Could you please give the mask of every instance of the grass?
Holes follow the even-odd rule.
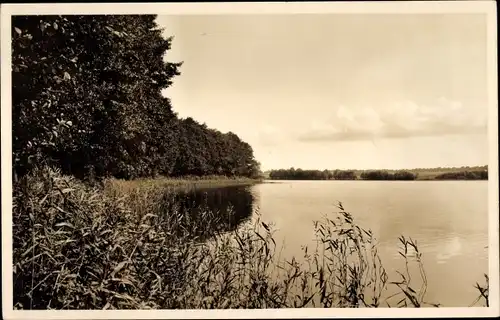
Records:
[[[167,184],[140,183],[126,189],[106,186],[91,186],[52,170],[44,168],[24,177],[14,189],[13,217],[14,307],[18,309],[161,309],[244,308],[351,307],[418,307],[438,305],[424,301],[427,283],[418,246],[413,240],[400,237],[401,255],[407,268],[400,273],[401,279],[389,279],[378,253],[376,240],[372,232],[358,226],[351,215],[339,204],[337,213],[314,222],[317,244],[315,248],[303,247],[303,259],[282,260],[273,237],[273,225],[260,220],[260,214],[237,229],[228,226],[225,218],[209,210],[203,210],[196,218],[176,205]],[[488,301],[488,288],[477,284],[480,294],[478,301]],[[411,265],[417,266],[417,275],[410,274]],[[388,288],[392,288],[393,294],[387,296]]]
[[[145,178],[131,180],[115,179],[109,179],[104,182],[106,188],[125,194],[137,189],[160,188],[168,188],[173,189],[170,191],[183,190],[188,190],[198,188],[214,188],[228,186],[245,185],[249,185],[261,182],[261,179],[254,179],[243,177],[210,176],[201,177],[194,176],[190,177],[174,178],[169,177]]]

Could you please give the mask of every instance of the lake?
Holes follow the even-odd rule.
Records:
[[[488,273],[488,181],[268,181],[258,185],[196,190],[189,199],[194,207],[201,201],[225,214],[231,205],[235,212],[232,221],[235,227],[248,220],[259,210],[263,221],[272,222],[277,230],[274,237],[278,244],[284,243],[281,256],[287,258],[303,256],[301,245],[315,246],[313,220],[319,220],[326,214],[332,215],[339,211],[336,205],[340,200],[346,210],[352,214],[355,222],[362,227],[372,230],[379,243],[379,253],[390,280],[398,280],[395,270],[403,271],[404,263],[398,252],[400,234],[416,240],[422,256],[428,282],[426,301],[438,303],[445,307],[467,307],[478,297],[478,291],[474,288],[475,282],[484,283],[483,273]]]

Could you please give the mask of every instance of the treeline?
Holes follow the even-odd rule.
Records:
[[[347,171],[339,170],[332,171],[324,170],[305,170],[299,169],[292,168],[288,169],[284,169],[272,170],[269,173],[269,178],[273,180],[352,180],[356,179],[356,175],[355,175],[354,171],[345,170]]]
[[[273,180],[355,180],[359,179],[366,180],[415,180],[418,175],[405,170],[397,171],[393,173],[386,170],[362,171],[359,177],[355,170],[332,170],[334,171],[326,170],[306,170],[291,168],[289,169],[270,170],[269,174],[269,178]]]
[[[44,164],[60,168],[64,173],[78,176],[133,178],[150,176],[217,175],[256,177],[260,171],[250,146],[233,133],[222,133],[190,119],[179,119],[173,110],[169,99],[162,96],[161,91],[170,86],[182,63],[165,62],[164,55],[170,48],[172,38],[165,39],[155,21],[156,15],[116,15],[86,16],[69,15],[65,16],[12,16],[12,90],[13,168],[16,175],[23,175],[36,165]]]
[[[376,170],[372,171],[365,171],[360,174],[360,178],[363,180],[417,180],[418,174],[413,173],[409,171],[403,170],[397,171],[392,173],[386,170]]]
[[[421,169],[421,171],[401,170],[327,170],[305,170],[292,168],[286,169],[271,170],[269,173],[269,179],[274,180],[484,180],[488,179],[488,175],[487,166],[486,169],[470,171],[451,171],[431,176],[420,177],[420,173],[427,173]]]
[[[473,171],[478,171],[487,170],[489,166],[485,165],[483,166],[472,166],[450,167],[446,167],[424,168],[415,168],[409,170],[412,172],[438,173],[439,174],[449,172]]]
[[[488,171],[484,170],[479,170],[481,171],[468,171],[454,172],[444,173],[439,175],[434,178],[437,180],[487,180],[488,178]]]

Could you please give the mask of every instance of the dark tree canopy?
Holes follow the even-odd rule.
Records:
[[[162,96],[161,90],[170,86],[174,77],[178,75],[181,64],[165,62],[164,57],[171,44],[171,38],[165,39],[153,15],[124,15],[76,16],[13,16],[12,23],[13,166],[18,174],[22,174],[37,164],[47,164],[60,167],[64,172],[82,177],[89,174],[99,177],[108,176],[127,178],[161,175],[201,175],[216,174],[254,176],[260,171],[254,158],[252,148],[232,133],[223,134],[191,119],[180,120],[173,111],[169,99]]]
[[[386,170],[374,170],[372,171],[365,171],[361,173],[360,178],[364,180],[413,180],[417,179],[418,175],[409,171],[404,170],[400,170],[393,173]]]

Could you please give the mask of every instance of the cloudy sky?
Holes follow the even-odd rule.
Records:
[[[165,92],[181,117],[192,117],[224,132],[232,130],[251,145],[263,169],[298,167],[310,169],[361,168],[405,168],[474,165],[488,164],[487,117],[488,113],[486,43],[486,21],[482,15],[439,14],[431,15],[409,15],[313,14],[307,15],[197,15],[160,16],[157,21],[165,30],[166,35],[175,37],[166,58],[172,62],[182,61],[181,74]]]

